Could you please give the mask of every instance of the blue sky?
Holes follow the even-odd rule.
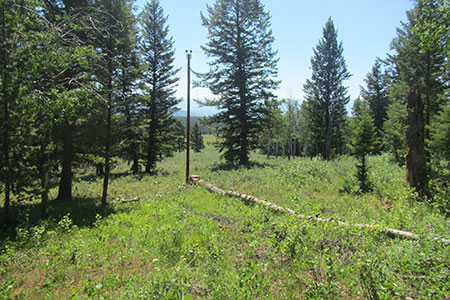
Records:
[[[349,92],[352,99],[358,97],[363,80],[371,69],[376,57],[384,58],[390,48],[390,44],[396,33],[396,28],[400,26],[400,22],[406,20],[406,11],[413,7],[413,2],[409,0],[261,0],[272,17],[272,28],[275,39],[273,49],[278,50],[279,62],[279,77],[282,81],[276,94],[280,99],[287,98],[297,99],[301,102],[304,96],[302,89],[304,82],[311,76],[310,59],[313,54],[313,50],[322,36],[322,29],[327,19],[331,16],[338,31],[338,40],[343,42],[344,55],[349,71],[353,76],[345,83],[349,88]],[[206,5],[215,2],[211,0],[160,0],[161,5],[168,16],[170,35],[174,37],[176,51],[175,66],[182,68],[179,74],[180,80],[176,95],[180,98],[186,98],[186,58],[185,49],[193,50],[193,57],[191,63],[192,69],[199,72],[204,72],[208,70],[207,60],[200,47],[206,43],[206,29],[201,25],[200,12],[206,12]],[[195,99],[212,98],[208,90],[203,88],[196,88],[191,91],[191,97]],[[195,103],[191,105],[194,114],[210,113],[212,108],[199,108]],[[144,5],[147,0],[137,0],[136,5],[139,11]],[[182,110],[186,110],[186,102],[184,101],[179,105]]]

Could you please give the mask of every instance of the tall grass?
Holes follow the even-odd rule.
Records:
[[[222,188],[238,190],[293,209],[303,214],[317,215],[354,222],[375,224],[413,231],[425,237],[420,241],[393,239],[375,231],[340,227],[336,223],[317,223],[274,213],[256,205],[247,205],[239,200],[212,194],[201,188],[184,186],[184,152],[160,162],[156,175],[122,175],[129,167],[123,163],[117,164],[111,184],[108,207],[100,207],[101,179],[89,176],[90,180],[76,180],[74,187],[75,200],[71,202],[50,201],[50,219],[43,221],[38,219],[39,204],[34,202],[21,203],[18,209],[23,222],[12,232],[2,232],[0,243],[0,298],[32,298],[113,299],[117,298],[148,299],[178,299],[209,298],[213,299],[384,298],[444,298],[448,296],[449,256],[448,247],[425,238],[432,235],[449,237],[447,218],[425,203],[419,203],[405,186],[403,169],[390,163],[386,156],[371,157],[369,161],[373,192],[369,194],[358,194],[354,178],[354,160],[348,156],[329,162],[316,159],[295,158],[290,161],[284,158],[267,158],[259,153],[252,153],[253,166],[249,168],[228,166],[221,163],[210,138],[205,138],[207,146],[202,153],[192,153],[191,172]],[[120,204],[120,200],[138,197],[141,202]]]

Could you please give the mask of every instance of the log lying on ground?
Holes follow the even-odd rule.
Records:
[[[139,199],[141,198],[137,197],[133,199],[129,199],[121,200],[120,202],[121,204],[134,202],[138,202],[141,200]]]
[[[330,219],[313,216],[307,216],[298,214],[292,209],[282,207],[264,200],[262,200],[253,196],[233,191],[226,191],[215,186],[208,182],[203,180],[197,175],[192,175],[190,179],[191,184],[196,184],[205,187],[209,191],[220,195],[239,198],[248,203],[249,202],[259,204],[271,210],[282,213],[286,213],[290,215],[293,215],[300,219],[306,219],[321,222],[325,222],[329,223],[334,221]],[[364,224],[356,224],[338,221],[337,224],[344,227],[350,227],[363,229],[365,228],[382,232],[392,237],[398,237],[413,240],[418,240],[422,237],[413,233],[390,228],[385,228],[380,226]],[[439,238],[433,238],[433,240],[442,242],[446,244],[450,244],[450,240],[441,237]]]

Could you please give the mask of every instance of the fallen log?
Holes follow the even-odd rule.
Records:
[[[271,210],[278,212],[296,216],[297,218],[329,223],[334,221],[331,219],[323,218],[315,216],[306,216],[301,214],[297,214],[293,209],[285,208],[250,195],[245,194],[234,191],[225,191],[204,180],[200,179],[200,176],[196,175],[190,177],[190,183],[205,187],[208,191],[225,196],[239,198],[248,203],[250,202],[259,204]],[[369,229],[382,232],[392,237],[398,237],[413,240],[419,240],[421,237],[415,233],[403,231],[395,229],[382,227],[377,225],[361,224],[356,224],[338,221],[337,224],[344,227],[350,227],[362,229]],[[431,240],[442,242],[446,244],[450,244],[450,240],[440,237],[438,238],[434,238]]]
[[[134,202],[138,202],[141,200],[139,199],[141,198],[137,197],[133,199],[129,199],[121,200],[120,202],[121,204]]]

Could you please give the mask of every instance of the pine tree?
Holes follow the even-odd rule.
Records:
[[[343,86],[343,81],[350,77],[343,55],[343,48],[342,43],[338,43],[337,38],[337,32],[330,17],[323,28],[323,37],[314,50],[314,55],[311,59],[312,71],[312,77],[305,82],[304,89],[312,123],[312,130],[313,155],[321,154],[324,159],[329,159],[334,148],[337,153],[342,152],[343,144],[342,135],[346,114],[346,110],[345,105],[349,102],[349,98],[347,94],[348,88]]]
[[[176,137],[176,147],[178,152],[180,152],[186,149],[186,129],[183,125],[181,121],[177,119],[174,125],[174,133]]]
[[[225,160],[230,163],[237,163],[241,165],[249,165],[249,151],[257,146],[258,135],[262,129],[264,117],[267,113],[267,103],[274,99],[273,90],[279,85],[275,78],[277,74],[277,65],[276,52],[272,50],[273,38],[270,28],[270,17],[259,0],[217,0],[212,6],[207,6],[207,12],[206,16],[202,14],[202,22],[208,31],[208,43],[202,47],[207,56],[211,58],[210,64],[210,71],[202,76],[202,78],[213,94],[218,97],[217,101],[204,103],[217,106],[220,111],[209,120],[213,123],[224,125],[217,130],[220,142],[219,146]]]
[[[119,88],[117,103],[118,110],[121,115],[121,144],[120,153],[123,158],[132,163],[131,171],[135,174],[140,171],[139,160],[140,148],[142,148],[142,137],[140,127],[142,125],[143,111],[141,107],[141,97],[137,94],[138,81],[141,75],[143,62],[141,60],[138,45],[138,31],[135,17],[129,11],[124,26],[124,32],[121,38],[124,40],[121,44],[121,55],[119,58],[118,84]]]
[[[33,92],[29,94],[33,101],[35,115],[32,120],[34,129],[34,142],[40,146],[35,150],[36,166],[39,171],[42,206],[42,217],[45,217],[49,190],[49,178],[57,160],[50,154],[55,151],[58,140],[55,134],[61,127],[65,128],[66,123],[80,123],[80,117],[90,103],[93,87],[91,83],[91,72],[89,72],[89,64],[95,56],[95,51],[89,46],[84,43],[87,39],[86,34],[89,30],[85,22],[89,17],[87,7],[60,6],[61,3],[49,1],[42,9],[43,13],[40,17],[40,34],[36,34],[33,41],[34,47],[32,62],[34,69],[30,76],[33,82]],[[69,155],[63,155],[63,175],[61,179],[59,194],[60,198],[67,199],[71,197],[71,171],[68,167],[67,161],[72,162],[72,150]],[[72,144],[68,147],[64,147],[63,153],[67,154],[67,149],[72,149]],[[63,197],[65,191],[69,194],[68,198]],[[66,141],[66,137],[58,139]],[[83,0],[77,4],[83,4]]]
[[[288,149],[287,153],[289,159],[291,155],[295,157],[299,152],[297,148],[298,140],[301,134],[300,127],[300,107],[296,100],[288,99],[286,102],[286,107],[285,118],[287,119],[288,129]]]
[[[421,197],[428,196],[428,181],[431,170],[430,166],[431,154],[425,149],[425,145],[430,138],[431,119],[440,112],[445,96],[444,91],[448,81],[448,74],[445,70],[448,65],[448,53],[446,43],[449,33],[448,26],[440,26],[448,12],[448,7],[442,1],[424,0],[418,2],[414,8],[407,13],[408,19],[397,31],[397,36],[392,43],[394,54],[389,56],[389,60],[393,66],[394,85],[404,86],[404,99],[408,99],[407,110],[403,113],[407,115],[406,150],[406,164],[407,170],[406,175],[408,184],[414,188]],[[432,33],[429,29],[436,24],[436,31]],[[425,39],[429,41],[424,43]]]
[[[100,59],[99,66],[96,71],[96,77],[101,88],[101,95],[104,100],[105,106],[105,145],[104,156],[105,160],[104,165],[105,170],[104,175],[102,198],[102,203],[106,204],[107,199],[110,171],[110,165],[114,140],[114,135],[112,134],[113,124],[113,113],[117,106],[117,101],[124,88],[123,86],[125,77],[121,76],[122,63],[128,63],[123,60],[125,54],[130,54],[130,48],[128,44],[133,38],[129,35],[133,35],[134,17],[131,11],[132,7],[132,1],[128,0],[100,0],[95,3],[97,10],[97,20],[102,28],[96,38],[96,46],[99,51]],[[126,84],[131,86],[131,83]]]
[[[300,143],[299,147],[301,147],[301,151],[304,157],[308,157],[312,156],[313,151],[311,150],[312,138],[312,131],[311,133],[312,124],[310,114],[310,109],[309,107],[310,103],[303,101],[300,107],[298,124],[299,128],[299,143]]]
[[[67,200],[72,198],[72,181],[73,175],[72,168],[74,156],[74,131],[76,134],[77,124],[80,116],[83,116],[91,102],[92,95],[86,93],[92,81],[90,75],[94,72],[86,70],[93,68],[88,64],[93,62],[92,54],[84,55],[89,48],[89,43],[94,35],[96,25],[92,26],[96,19],[90,7],[91,1],[87,0],[75,1],[69,1],[47,0],[44,15],[53,28],[56,28],[56,36],[63,37],[56,41],[51,41],[51,46],[47,54],[50,60],[48,66],[43,65],[44,69],[49,70],[48,74],[56,74],[51,80],[54,85],[52,99],[62,105],[59,109],[57,121],[54,125],[54,132],[62,131],[55,141],[61,147],[61,172],[57,198]],[[56,58],[61,55],[61,62]],[[63,28],[57,28],[62,24]],[[52,58],[51,53],[55,53]],[[55,69],[50,68],[55,65]]]
[[[385,74],[383,74],[381,60],[377,59],[374,64],[371,72],[367,74],[365,81],[367,88],[361,87],[361,95],[363,99],[367,101],[378,132],[378,137],[381,137],[381,133],[383,132],[383,125],[387,117],[387,110],[390,103],[388,93],[389,83]]]
[[[398,165],[403,166],[405,163],[406,139],[405,141],[406,133],[406,114],[405,110],[406,102],[406,91],[407,87],[403,84],[396,84],[390,87],[390,104],[387,111],[387,119],[384,123],[383,128],[384,133],[382,138],[383,148],[393,156],[394,160]]]
[[[375,152],[377,141],[376,134],[376,130],[369,106],[367,102],[356,98],[353,108],[353,117],[352,130],[353,132],[350,145],[349,146],[353,155],[355,155],[359,162],[357,165],[357,177],[360,183],[360,192],[367,192],[370,188],[370,183],[368,179],[368,175],[367,156]]]
[[[12,193],[19,194],[24,188],[29,187],[33,180],[30,168],[26,158],[30,149],[30,122],[26,122],[30,117],[29,107],[25,100],[26,96],[30,91],[31,82],[27,74],[32,68],[30,61],[32,50],[32,43],[33,31],[32,24],[36,22],[33,18],[32,10],[34,3],[26,1],[2,0],[0,4],[0,110],[0,177],[1,189],[0,193],[4,198],[4,222],[7,224],[11,222],[10,210]]]
[[[200,152],[203,148],[205,148],[203,140],[203,138],[201,130],[198,124],[199,123],[195,123],[192,130],[191,137],[191,145],[192,149],[196,152]]]
[[[143,29],[141,45],[143,53],[143,58],[147,65],[142,81],[145,85],[144,89],[145,95],[143,102],[147,113],[148,125],[148,129],[145,172],[151,172],[155,167],[157,161],[161,159],[166,149],[165,145],[170,144],[172,139],[172,126],[175,120],[171,115],[174,108],[180,101],[174,97],[176,84],[179,79],[176,76],[180,69],[175,69],[173,64],[174,60],[173,38],[168,38],[169,30],[168,25],[166,25],[168,17],[165,16],[158,0],[152,0],[146,4],[141,17],[141,22]]]

